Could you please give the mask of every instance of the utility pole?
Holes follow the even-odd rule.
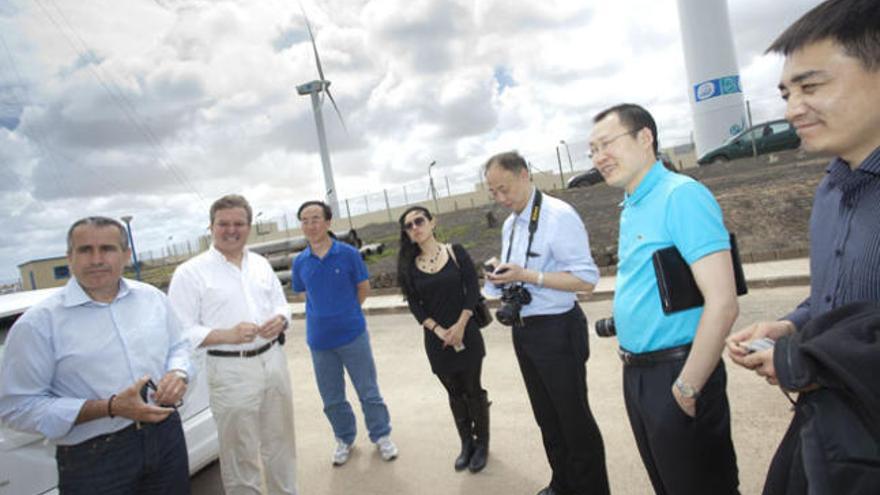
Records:
[[[559,150],[559,146],[556,146],[556,152],[559,171],[560,176],[561,188],[565,190],[565,184],[562,166],[561,159],[560,151]]]
[[[435,214],[439,214],[439,203],[438,205],[436,190],[431,172],[432,167],[436,165],[436,160],[430,163],[428,168],[429,178],[429,185],[434,204]]]

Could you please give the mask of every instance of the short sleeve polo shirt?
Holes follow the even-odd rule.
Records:
[[[292,287],[295,292],[306,292],[306,316],[307,342],[310,347],[317,350],[328,350],[347,344],[366,330],[366,322],[358,298],[357,285],[369,278],[368,270],[358,251],[350,245],[333,240],[331,247],[323,259],[314,255],[309,247],[296,257],[292,270]]]
[[[724,226],[722,212],[718,203],[706,187],[689,177],[668,171],[658,160],[631,195],[625,196],[621,215],[618,250],[618,267],[613,312],[620,345],[625,350],[636,353],[649,352],[687,344],[693,340],[703,309],[699,307],[667,315],[663,313],[652,258],[653,253],[659,249],[675,246],[689,265],[714,252],[730,249],[729,234]]]

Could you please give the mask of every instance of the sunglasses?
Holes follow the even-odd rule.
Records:
[[[404,223],[404,229],[407,231],[411,231],[416,227],[420,227],[424,226],[427,222],[427,218],[419,216],[421,217],[417,217],[412,221]]]

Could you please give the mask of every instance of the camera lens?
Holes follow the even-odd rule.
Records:
[[[603,337],[612,337],[616,335],[616,329],[613,318],[609,317],[609,318],[600,319],[596,321],[595,326],[596,332],[598,336]]]

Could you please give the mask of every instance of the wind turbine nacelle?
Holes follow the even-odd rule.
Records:
[[[296,87],[297,90],[300,95],[305,95],[319,92],[326,88],[330,86],[330,81],[315,80],[308,83],[303,84]]]

